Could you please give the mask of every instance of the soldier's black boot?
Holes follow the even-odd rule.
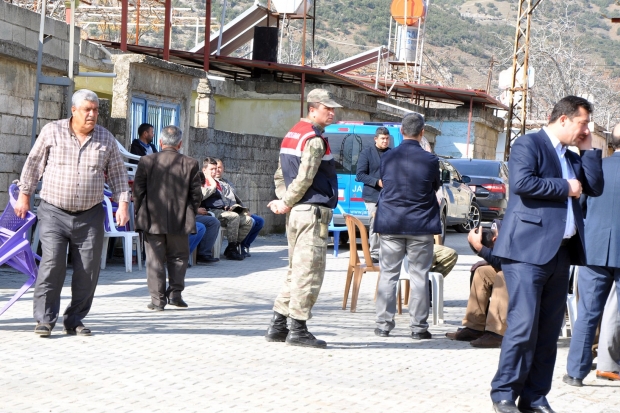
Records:
[[[224,255],[227,259],[232,260],[243,260],[244,258],[239,252],[239,243],[235,242],[229,242],[224,252]]]
[[[275,311],[274,313],[265,337],[267,342],[285,342],[287,336],[290,330],[287,327],[287,318],[283,315]]]
[[[320,348],[325,348],[327,345],[325,341],[316,339],[308,330],[306,324],[306,320],[298,320],[291,318],[291,327],[289,332],[286,338],[286,342],[290,345]]]

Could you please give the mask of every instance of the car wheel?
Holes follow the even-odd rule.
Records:
[[[348,232],[344,231],[340,233],[339,241],[339,245],[342,246],[348,245],[347,244],[349,240],[349,236]]]
[[[468,233],[472,229],[476,228],[480,225],[481,219],[480,208],[476,202],[471,202],[470,209],[468,219],[466,223],[455,226],[455,230],[460,233]]]

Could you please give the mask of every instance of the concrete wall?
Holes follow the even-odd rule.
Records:
[[[189,155],[199,160],[201,164],[206,155],[222,159],[225,165],[225,177],[231,181],[237,190],[238,195],[251,212],[261,216],[266,220],[262,233],[285,232],[285,216],[273,214],[267,207],[269,201],[275,199],[275,189],[273,176],[277,168],[281,139],[275,137],[247,134],[242,134],[199,128],[190,128],[189,136],[192,143]]]
[[[33,118],[37,55],[40,14],[0,1],[0,208],[4,208],[8,200],[7,188],[14,179],[18,179],[31,145],[31,134]],[[61,22],[46,18],[45,33],[53,36],[43,47],[42,74],[49,76],[66,76],[69,60],[62,57],[68,56],[69,46],[69,26]],[[40,93],[37,132],[48,122],[64,117],[65,111],[64,88],[52,86],[42,86]],[[80,39],[79,30],[76,28],[76,47]],[[78,70],[77,61],[73,69]]]
[[[436,138],[435,152],[439,155],[448,156],[459,158],[463,157],[485,159],[495,159],[499,133],[504,129],[504,120],[493,115],[492,110],[487,110],[479,105],[474,105],[468,144],[467,139],[468,131],[469,107],[458,107],[454,109],[440,109],[428,108],[424,109],[426,122],[440,130],[442,134]]]
[[[184,131],[188,131],[190,126],[190,115],[192,91],[195,87],[194,80],[206,77],[204,71],[190,68],[147,56],[133,54],[113,55],[114,71],[118,76],[113,80],[113,96],[111,117],[116,119],[117,124],[113,132],[119,141],[128,148],[130,144],[131,131],[130,129],[131,101],[133,97],[137,97],[179,105],[179,127]],[[190,139],[184,139],[183,152],[189,153]],[[140,125],[132,125],[136,128]]]
[[[213,87],[214,113],[212,128],[219,130],[224,130],[236,133],[254,133],[259,135],[283,137],[296,122],[307,113],[305,102],[302,111],[300,84],[265,82],[253,80],[236,82],[228,81],[211,81]],[[315,88],[324,88],[330,90],[343,108],[336,109],[336,121],[400,121],[399,117],[377,111],[377,97],[358,91],[337,87],[330,85],[306,84],[304,96]]]

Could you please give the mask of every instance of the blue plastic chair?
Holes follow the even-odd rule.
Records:
[[[347,225],[339,226],[335,226],[333,216],[328,227],[329,231],[333,232],[334,244],[334,249],[333,256],[338,258],[338,250],[339,244],[340,232],[347,231]],[[344,209],[338,204],[335,209],[339,213],[343,215],[343,217],[346,215]]]
[[[25,218],[20,218],[15,214],[14,209],[19,193],[19,188],[15,185],[11,185],[9,189],[10,201],[6,207],[0,218],[0,265],[6,264],[19,271],[29,276],[28,280],[23,285],[0,311],[0,316],[23,295],[35,282],[38,274],[38,268],[35,262],[35,257],[41,259],[32,252],[29,241],[26,238],[28,229],[35,223],[37,218],[32,212],[28,211]]]

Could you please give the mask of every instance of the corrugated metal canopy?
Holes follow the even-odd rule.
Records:
[[[373,96],[385,97],[386,93],[376,89],[372,86],[355,80],[343,75],[325,69],[252,60],[223,56],[215,56],[211,55],[209,61],[210,74],[223,76],[241,80],[250,78],[259,71],[273,75],[275,81],[299,83],[303,73],[305,77],[305,82],[321,84],[330,84],[353,89]],[[204,54],[186,51],[170,50],[170,62],[203,69]],[[127,44],[127,49],[131,52],[147,55],[159,58],[163,58],[163,49],[147,46]],[[120,49],[120,43],[92,39],[92,41],[99,43],[109,48]]]
[[[472,99],[474,103],[483,104],[488,107],[497,109],[508,110],[509,108],[498,100],[481,90],[451,88],[434,85],[418,84],[391,80],[379,79],[377,83],[379,88],[386,91],[390,91],[391,96],[397,98],[405,98],[423,101],[430,101],[451,104],[468,104]],[[376,79],[371,77],[349,75],[347,76],[360,82],[365,83],[374,87]]]
[[[383,46],[380,46],[339,61],[323,67],[323,68],[339,73],[346,73],[359,68],[372,64],[376,64],[379,59],[383,59],[395,54]]]

